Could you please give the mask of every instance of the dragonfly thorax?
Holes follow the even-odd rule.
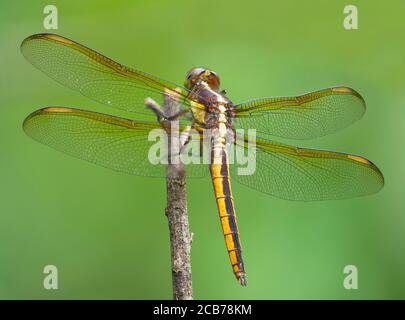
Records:
[[[228,98],[222,93],[212,89],[206,81],[199,81],[194,87],[192,93],[194,99],[193,100],[197,102],[192,109],[193,115],[197,123],[206,128],[214,128],[218,127],[219,123],[223,123],[228,127],[232,125],[232,119],[234,115],[233,105],[229,98]]]

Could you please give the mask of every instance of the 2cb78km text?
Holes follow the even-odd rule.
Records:
[[[252,314],[252,310],[251,305],[235,304],[208,304],[204,305],[202,304],[198,304],[195,306],[165,306],[161,304],[153,308],[153,315],[177,315],[181,317],[181,318],[187,315],[248,315]]]

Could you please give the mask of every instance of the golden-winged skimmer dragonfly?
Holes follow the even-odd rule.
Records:
[[[89,98],[112,107],[139,114],[150,112],[145,107],[145,98],[150,97],[160,104],[167,95],[175,96],[181,107],[180,112],[169,120],[180,119],[182,127],[195,129],[200,136],[204,129],[211,129],[214,133],[207,142],[212,147],[209,155],[210,161],[208,165],[187,165],[186,172],[188,177],[202,177],[205,171],[210,172],[224,237],[234,274],[242,286],[247,283],[230,179],[233,169],[229,162],[228,141],[243,148],[248,148],[249,134],[233,134],[233,140],[228,139],[228,132],[234,133],[238,129],[255,129],[255,170],[253,174],[243,175],[232,175],[237,181],[251,188],[283,199],[308,201],[313,200],[341,199],[375,193],[383,187],[384,179],[380,170],[370,161],[358,155],[296,147],[270,140],[271,136],[293,139],[310,139],[326,135],[346,127],[363,116],[365,109],[365,102],[359,93],[349,87],[333,87],[294,97],[261,98],[235,104],[220,89],[220,79],[217,73],[204,68],[193,68],[187,73],[184,87],[164,80],[142,71],[124,66],[74,41],[55,34],[35,34],[25,39],[21,46],[22,53],[29,62],[55,80]],[[40,109],[30,114],[25,120],[23,126],[26,133],[37,141],[71,155],[119,171],[140,176],[165,176],[165,164],[152,165],[147,156],[153,142],[148,137],[151,130],[162,128],[158,121],[129,119],[68,107],[51,106]]]

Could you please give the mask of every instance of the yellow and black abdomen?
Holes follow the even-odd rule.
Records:
[[[216,200],[222,228],[225,239],[226,245],[234,273],[241,285],[246,286],[247,283],[242,256],[242,251],[234,206],[234,201],[232,195],[229,171],[228,156],[225,146],[215,145],[212,151],[210,170],[212,178]]]

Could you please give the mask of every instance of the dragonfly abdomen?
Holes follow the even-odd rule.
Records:
[[[213,146],[210,168],[218,210],[221,222],[222,229],[226,245],[234,273],[241,285],[245,286],[247,283],[242,255],[242,251],[234,206],[234,202],[231,189],[231,185],[229,173],[229,168],[227,151],[225,145],[218,143]]]

